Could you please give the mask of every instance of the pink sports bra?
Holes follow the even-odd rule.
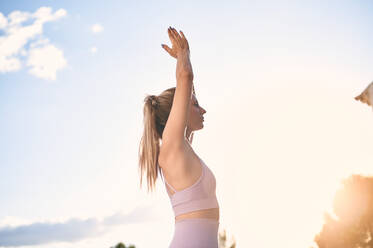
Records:
[[[179,191],[177,191],[168,183],[163,176],[165,183],[166,190],[169,196],[173,209],[175,216],[176,217],[181,214],[187,213],[198,210],[216,208],[220,208],[216,196],[216,181],[215,177],[211,171],[203,161],[198,157],[201,162],[202,169],[202,173],[198,180],[194,184],[187,188]],[[171,194],[167,189],[166,183],[175,193]]]

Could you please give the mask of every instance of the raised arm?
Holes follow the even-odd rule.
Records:
[[[185,129],[186,129],[189,112],[193,83],[193,77],[194,77],[190,60],[190,55],[189,44],[182,31],[179,34],[175,29],[170,27],[168,30],[168,34],[172,44],[172,48],[170,48],[166,45],[162,44],[162,47],[173,57],[177,59],[176,72],[176,79],[177,83],[172,106],[166,125],[163,132],[162,143],[173,147],[179,147],[184,144],[185,138]]]

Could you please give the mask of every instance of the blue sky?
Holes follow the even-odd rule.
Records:
[[[0,7],[0,95],[0,247],[25,246],[34,248],[55,247],[108,247],[120,241],[135,244],[140,248],[152,246],[166,247],[173,235],[173,212],[166,192],[160,180],[154,194],[148,195],[145,188],[139,189],[137,153],[142,130],[142,105],[145,94],[160,94],[162,90],[175,86],[175,61],[161,47],[162,42],[171,45],[167,35],[168,25],[184,32],[190,44],[195,86],[199,103],[206,109],[205,128],[194,135],[193,147],[217,177],[217,193],[221,214],[220,225],[236,238],[238,247],[269,247],[279,243],[286,247],[309,247],[315,234],[321,229],[323,211],[329,211],[333,194],[342,179],[353,173],[372,174],[372,109],[353,99],[373,80],[373,34],[371,30],[373,4],[369,1],[203,1],[162,2],[109,1],[2,1]],[[32,27],[42,19],[42,29],[34,28],[27,32],[21,27]],[[24,22],[10,25],[11,21],[24,17]],[[273,233],[273,239],[267,239],[268,231]]]

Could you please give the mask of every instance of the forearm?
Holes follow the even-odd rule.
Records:
[[[183,53],[185,54],[180,54],[178,58],[177,57],[176,73],[176,77],[177,81],[182,81],[186,80],[191,82],[189,83],[192,83],[194,76],[190,59],[189,53]]]

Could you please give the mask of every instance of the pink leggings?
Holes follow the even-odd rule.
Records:
[[[205,218],[192,218],[190,219],[184,219],[176,222],[175,224],[174,235],[169,248],[218,248],[218,233],[219,223],[217,220]]]

